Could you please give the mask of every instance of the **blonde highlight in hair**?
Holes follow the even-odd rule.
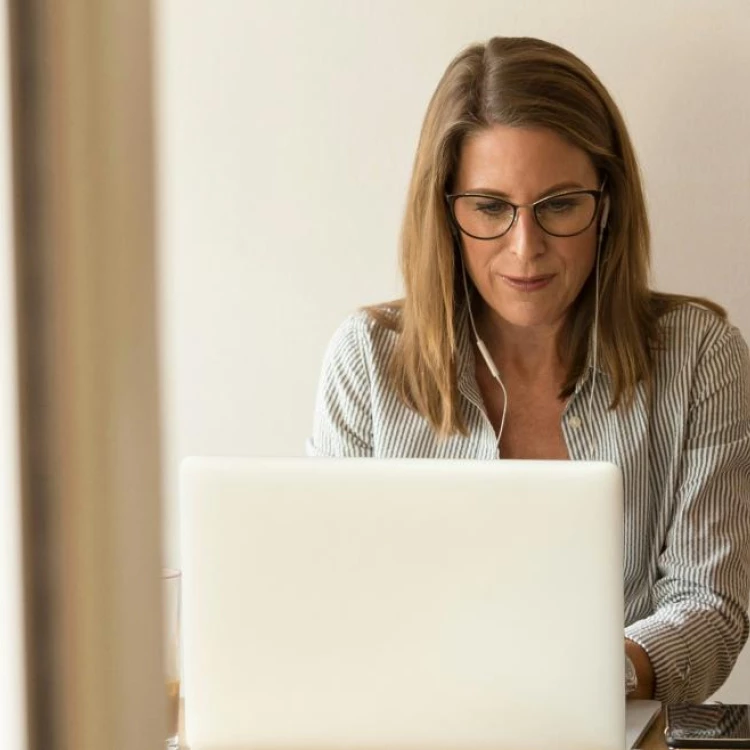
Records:
[[[398,326],[400,335],[389,373],[400,398],[428,420],[441,435],[467,432],[457,391],[456,318],[469,303],[460,281],[460,252],[452,231],[445,197],[456,174],[461,147],[467,137],[495,125],[548,128],[588,154],[605,184],[611,207],[602,249],[599,304],[599,366],[611,376],[612,408],[631,399],[636,385],[643,380],[650,386],[654,347],[659,345],[658,320],[665,312],[686,301],[697,302],[724,316],[724,310],[708,300],[656,293],[649,290],[650,233],[637,159],[622,116],[607,90],[587,65],[564,48],[535,38],[498,38],[470,46],[453,59],[443,75],[428,106],[416,152],[401,233],[401,268],[406,296],[397,303],[401,316],[386,315],[383,305],[369,308],[370,314],[388,327]],[[568,369],[559,397],[569,397],[587,364],[594,315],[595,285],[593,276],[588,279],[571,310],[560,353]]]

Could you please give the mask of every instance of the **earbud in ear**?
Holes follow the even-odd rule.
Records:
[[[603,236],[605,228],[606,228],[609,215],[610,205],[610,200],[608,195],[604,197],[602,206],[602,210],[598,233],[599,243],[601,243]]]
[[[602,230],[606,227],[608,219],[610,207],[610,200],[609,196],[605,196],[603,203],[602,214],[600,226]]]

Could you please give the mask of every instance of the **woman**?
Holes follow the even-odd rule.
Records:
[[[534,39],[497,38],[465,50],[450,63],[429,105],[416,156],[403,226],[401,254],[405,298],[355,314],[340,327],[327,352],[318,396],[311,453],[332,456],[587,459],[612,461],[622,467],[625,491],[625,641],[629,696],[672,701],[704,701],[725,681],[748,634],[748,590],[750,586],[750,367],[747,346],[720,307],[708,301],[654,292],[648,288],[649,230],[636,158],[621,115],[604,87],[584,63],[560,47]]]

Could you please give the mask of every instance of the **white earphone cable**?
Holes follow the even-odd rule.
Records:
[[[496,447],[498,451],[505,423],[508,403],[508,394],[498,370],[484,342],[479,336],[474,319],[469,295],[467,278],[465,265],[462,254],[460,252],[463,283],[467,308],[471,327],[476,340],[477,347],[489,370],[492,376],[499,384],[503,394],[503,408],[501,420],[496,441]]]
[[[591,389],[589,397],[588,418],[589,425],[592,425],[593,404],[598,366],[599,315],[600,289],[600,268],[601,252],[604,234],[609,216],[609,198],[607,195],[604,200],[602,215],[598,235],[596,260],[595,271],[595,298],[594,317],[592,333],[593,334],[592,351],[592,378]]]
[[[593,328],[593,340],[592,347],[593,351],[592,364],[592,380],[591,389],[589,397],[588,416],[588,423],[592,425],[593,405],[598,365],[598,344],[599,332],[598,328],[599,308],[599,284],[600,270],[601,240],[603,232],[601,232],[599,239],[597,250],[595,274],[595,302]]]

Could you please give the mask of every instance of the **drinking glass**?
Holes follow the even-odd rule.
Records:
[[[180,618],[181,574],[179,570],[169,569],[162,569],[162,581],[164,616],[164,647],[165,663],[164,667],[167,721],[167,729],[166,750],[179,750],[179,725],[181,660],[180,655]]]

